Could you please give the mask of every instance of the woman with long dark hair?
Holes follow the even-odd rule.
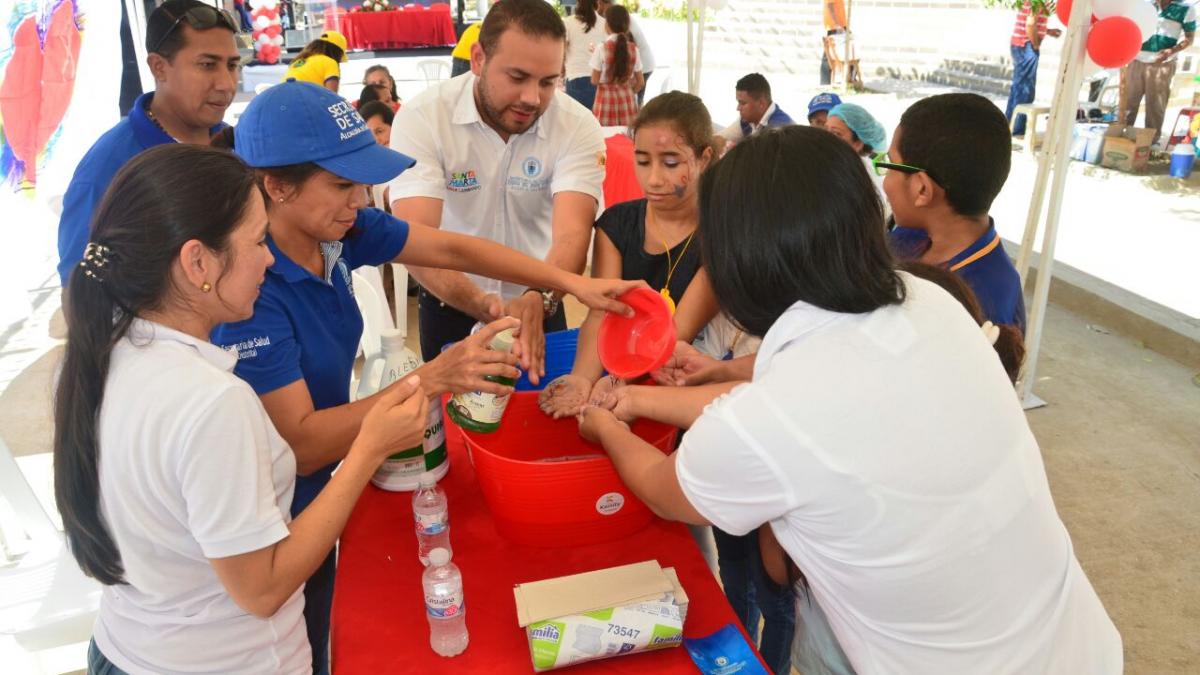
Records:
[[[978,324],[939,286],[896,270],[881,227],[883,208],[861,161],[846,143],[816,128],[792,126],[746,138],[703,175],[700,192],[701,257],[721,309],[749,335],[763,337],[750,382],[654,391],[652,415],[688,428],[678,451],[669,457],[634,436],[622,422],[639,412],[615,396],[613,411],[589,407],[581,417],[581,434],[604,445],[626,485],[659,516],[696,524],[710,523],[738,536],[766,524],[808,580],[798,588],[798,615],[809,597],[821,608],[853,671],[863,673],[1121,673],[1121,639],[1073,553],[1069,535],[1056,513],[1038,447],[1004,369]]]
[[[56,392],[54,453],[55,495],[70,550],[84,572],[104,584],[89,660],[89,672],[307,672],[312,662],[302,614],[302,585],[332,548],[369,476],[390,453],[421,441],[428,403],[416,377],[378,402],[368,414],[339,473],[300,518],[289,516],[295,480],[295,456],[274,428],[251,388],[231,373],[238,356],[209,343],[208,334],[216,324],[249,318],[272,255],[265,244],[268,217],[253,171],[234,155],[210,148],[171,144],[148,150],[127,164],[113,181],[96,216],[84,258],[70,278],[69,331],[64,364]]]
[[[596,94],[596,87],[591,80],[591,59],[596,49],[602,49],[606,38],[605,19],[597,13],[596,0],[579,0],[574,12],[571,16],[564,18],[567,36],[565,64],[564,69],[566,93],[590,110],[593,105]]]
[[[645,84],[638,48],[630,33],[630,14],[624,6],[611,5],[605,13],[607,37],[602,46],[596,49],[591,58],[591,83],[596,86],[596,94],[592,109],[601,126],[629,126],[636,116],[639,108],[637,93],[643,89]]]

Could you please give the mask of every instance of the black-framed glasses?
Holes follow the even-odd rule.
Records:
[[[191,8],[178,17],[174,19],[172,23],[153,46],[149,49],[149,53],[157,53],[162,44],[178,27],[181,22],[186,20],[189,26],[196,30],[206,30],[218,27],[225,27],[236,34],[238,30],[237,24],[229,12],[205,5]],[[164,10],[164,13],[170,14]]]
[[[935,183],[941,184],[941,181],[932,173],[929,170],[914,166],[900,163],[889,162],[887,153],[881,153],[872,158],[872,165],[877,176],[883,176],[886,170],[894,170],[909,174],[924,173],[930,177]]]

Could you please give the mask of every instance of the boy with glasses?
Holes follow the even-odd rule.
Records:
[[[63,287],[83,256],[93,213],[114,176],[127,161],[144,150],[164,143],[179,142],[207,145],[211,136],[226,126],[222,119],[236,92],[240,59],[235,40],[237,25],[232,15],[196,0],[168,0],[150,14],[147,23],[147,62],[156,82],[156,91],[145,93],[137,99],[129,114],[99,138],[79,163],[65,194],[58,232],[59,274]]]
[[[897,227],[888,234],[896,257],[945,267],[959,275],[974,290],[988,320],[1024,330],[1025,310],[1019,275],[1005,252],[988,211],[1007,179],[1011,162],[1010,135],[1005,117],[989,100],[974,94],[945,94],[920,100],[904,112],[887,155],[874,160],[875,169],[884,175],[883,188],[894,214]]]

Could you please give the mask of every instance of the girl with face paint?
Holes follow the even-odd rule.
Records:
[[[694,240],[698,222],[698,180],[713,158],[713,126],[708,112],[699,98],[677,91],[658,96],[646,104],[630,127],[635,142],[635,174],[646,197],[609,207],[596,223],[592,272],[594,278],[644,279],[655,291],[660,291],[674,310],[679,340],[690,341],[717,313],[716,302],[700,262],[699,242]],[[539,398],[543,412],[556,418],[578,414],[588,402],[604,402],[615,382],[610,378],[602,378],[603,370],[595,347],[602,313],[591,311],[581,328],[573,371],[550,383]]]

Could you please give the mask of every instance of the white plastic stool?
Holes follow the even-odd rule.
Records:
[[[1037,125],[1039,117],[1046,116],[1048,125],[1050,108],[1033,104],[1020,104],[1015,106],[1010,124],[1010,132],[1014,130],[1018,115],[1024,114],[1026,118],[1026,134],[1022,137],[1015,137],[1014,142],[1024,145],[1024,150],[1030,154],[1035,154],[1037,146],[1040,144],[1043,134],[1038,134]]]

